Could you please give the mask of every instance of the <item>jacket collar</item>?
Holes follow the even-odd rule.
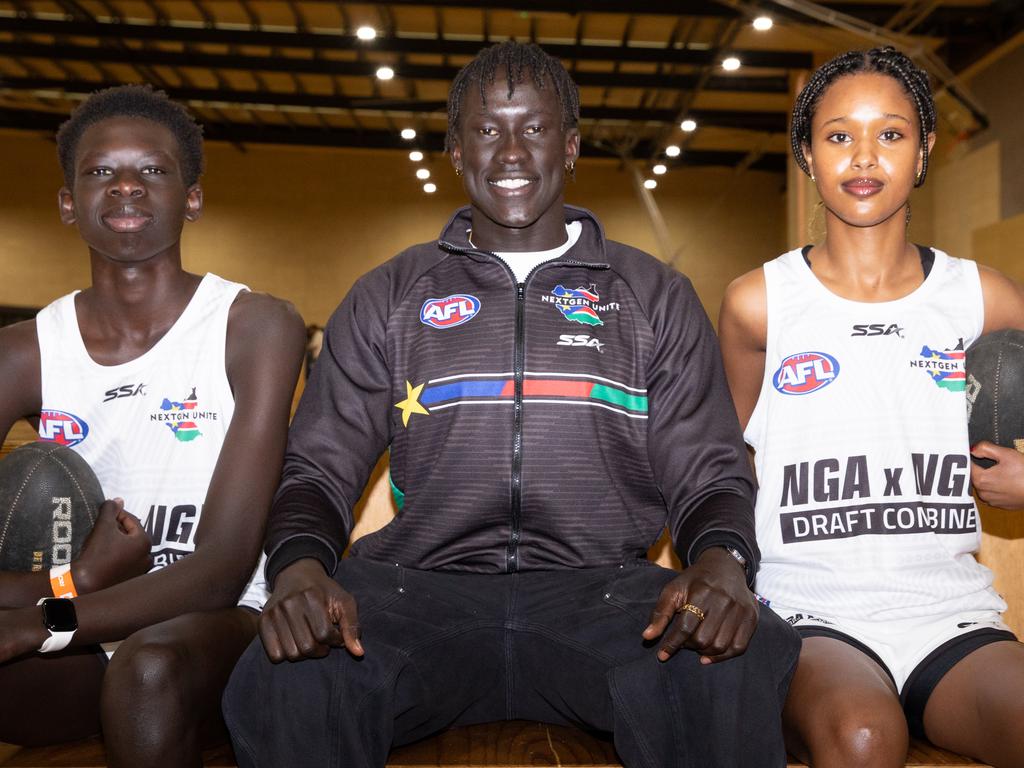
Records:
[[[566,223],[578,220],[582,225],[582,230],[579,238],[573,247],[557,261],[578,261],[593,266],[607,267],[605,234],[602,226],[594,214],[587,209],[566,205],[564,207]],[[439,247],[448,252],[464,254],[475,260],[482,261],[491,258],[490,253],[473,247],[469,242],[467,234],[472,225],[472,210],[470,206],[458,208],[443,229],[438,242]]]

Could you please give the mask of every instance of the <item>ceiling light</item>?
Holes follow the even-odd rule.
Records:
[[[411,140],[415,138],[417,134],[415,130],[411,128],[403,128],[400,134],[401,138],[405,140]]]
[[[739,69],[741,65],[740,59],[734,56],[730,56],[723,60],[722,64],[722,68],[727,71],[735,71]]]
[[[695,120],[687,118],[681,122],[680,127],[684,132],[692,132],[696,130],[697,124]]]
[[[377,33],[373,27],[366,25],[359,27],[356,31],[356,35],[358,39],[366,41],[372,40],[376,37]]]
[[[646,179],[644,182],[644,187],[649,190],[654,190],[657,186],[657,181],[653,179]]]
[[[773,26],[773,21],[771,17],[763,15],[754,19],[752,24],[755,30],[760,31],[765,31],[770,30]]]
[[[651,169],[655,175],[664,175],[667,171],[667,166],[663,164],[657,164]]]
[[[670,145],[665,148],[665,153],[667,156],[672,158],[680,156],[681,151],[680,147],[676,145]],[[694,128],[696,127],[694,124]]]
[[[394,78],[395,74],[394,70],[390,67],[386,66],[382,66],[376,70],[376,77],[381,80],[390,80]]]
[[[425,168],[420,168],[416,170],[416,177],[421,180],[425,180],[429,178],[431,174],[429,170]]]
[[[423,151],[415,150],[409,153],[409,159],[414,162],[421,162],[424,158]]]
[[[423,191],[428,194],[432,194],[432,193],[436,192],[437,188],[434,183],[429,182],[423,185]]]

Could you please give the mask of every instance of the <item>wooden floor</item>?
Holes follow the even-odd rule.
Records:
[[[570,728],[525,721],[511,721],[452,729],[432,738],[395,750],[388,761],[388,768],[536,768],[540,766],[560,766],[564,768],[621,768],[610,741]],[[0,748],[0,764],[6,768],[101,768],[106,765],[100,739],[91,739],[67,745],[20,750],[5,761]],[[914,743],[908,756],[907,766],[918,768],[939,768],[976,766],[980,764],[924,744]],[[213,768],[226,768],[236,765],[230,746],[226,745],[205,752],[204,765]],[[794,761],[790,766],[803,766]]]

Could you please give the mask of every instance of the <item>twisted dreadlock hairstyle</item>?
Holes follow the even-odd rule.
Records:
[[[73,181],[76,150],[82,135],[89,126],[106,119],[117,117],[133,117],[144,118],[168,128],[177,140],[181,156],[183,180],[187,187],[197,182],[204,169],[202,128],[183,106],[173,101],[162,91],[155,90],[149,85],[132,84],[108,88],[93,93],[72,112],[70,117],[59,127],[56,137],[58,155],[66,183],[70,187]]]
[[[918,114],[922,155],[922,168],[914,186],[923,185],[928,165],[928,134],[934,132],[936,125],[936,112],[927,74],[916,66],[905,54],[890,46],[863,51],[850,51],[834,58],[816,70],[797,98],[793,109],[791,133],[791,146],[797,163],[806,174],[811,175],[803,150],[811,143],[811,125],[814,114],[825,91],[836,80],[847,75],[866,73],[880,74],[892,77],[900,84],[915,106]]]
[[[496,81],[499,69],[503,70],[507,84],[509,99],[514,94],[516,86],[526,80],[528,70],[537,89],[547,88],[549,82],[553,86],[562,110],[562,131],[578,127],[580,110],[578,88],[560,61],[548,54],[535,44],[511,40],[483,49],[475,58],[459,71],[452,83],[448,98],[448,125],[445,143],[445,151],[450,151],[456,141],[462,105],[467,91],[474,82],[478,85],[482,104],[486,105],[486,88]]]

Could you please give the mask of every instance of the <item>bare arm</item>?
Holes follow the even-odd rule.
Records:
[[[762,385],[765,365],[767,330],[767,297],[763,270],[759,268],[736,279],[728,287],[721,307],[718,330],[727,379],[741,426],[745,429],[756,405]]]
[[[1010,448],[1002,447],[983,440],[971,449],[973,456],[995,460],[995,464],[987,468],[972,463],[972,484],[979,498],[990,505],[1007,509],[1024,509],[1024,456]],[[1024,288],[1014,281],[996,270],[979,265],[985,312],[984,333],[1006,329],[1024,329]]]
[[[38,415],[41,407],[40,361],[35,321],[29,320],[0,329],[0,445],[20,418]],[[50,593],[48,574],[43,572],[26,573],[0,572],[0,607],[24,606],[34,604],[40,597]]]
[[[982,290],[985,316],[983,334],[1004,329],[1024,329],[1024,288],[1019,284],[1005,275],[989,267],[979,265],[979,272]]]
[[[123,510],[119,502],[107,501],[101,508],[97,521],[79,556],[72,564],[72,577],[79,595],[91,592],[146,572],[150,568],[149,541],[137,520]],[[32,319],[0,330],[0,443],[18,419],[38,417],[41,407],[41,380],[39,350],[35,323]],[[51,594],[48,571],[31,572],[0,572],[0,608],[34,606],[39,598]]]
[[[232,306],[227,332],[227,374],[235,399],[235,412],[213,474],[196,539],[195,553],[164,568],[76,599],[79,627],[72,644],[76,646],[124,637],[141,628],[184,613],[233,605],[256,564],[271,498],[278,481],[284,448],[291,398],[304,349],[306,333],[301,319],[290,305],[262,294],[241,294]],[[36,608],[0,613],[0,660],[36,649],[46,636]]]

